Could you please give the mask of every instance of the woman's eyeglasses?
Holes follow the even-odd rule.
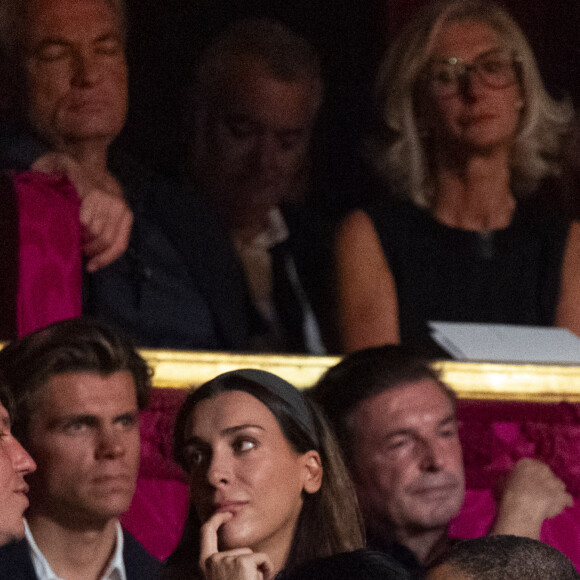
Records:
[[[498,89],[507,87],[516,83],[518,79],[517,72],[517,62],[512,53],[501,50],[495,50],[480,55],[471,63],[465,63],[462,59],[453,57],[443,61],[432,61],[428,74],[433,92],[438,96],[443,98],[452,96],[458,93],[462,87],[466,86],[467,79],[471,81],[471,75],[475,75],[480,82],[489,87]]]

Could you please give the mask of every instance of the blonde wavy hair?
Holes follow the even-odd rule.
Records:
[[[561,151],[564,138],[570,129],[575,112],[569,100],[555,101],[546,91],[532,50],[521,29],[507,12],[494,3],[486,0],[447,0],[429,5],[406,27],[387,53],[379,69],[376,88],[376,97],[382,120],[381,134],[369,141],[372,162],[379,173],[393,188],[410,198],[416,205],[429,207],[434,197],[428,152],[428,140],[421,128],[421,101],[424,88],[424,72],[430,60],[435,41],[445,24],[453,21],[472,20],[485,23],[496,31],[507,48],[517,57],[519,78],[524,103],[518,131],[513,146],[511,160],[511,177],[514,194],[521,197],[533,191],[541,180],[550,176],[559,176]]]

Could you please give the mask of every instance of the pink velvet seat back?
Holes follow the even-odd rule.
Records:
[[[516,462],[523,457],[534,457],[546,462],[559,477],[563,479],[575,500],[574,505],[555,518],[546,520],[542,528],[541,539],[562,551],[580,568],[580,410],[580,404],[546,404],[469,401],[461,400],[458,404],[459,431],[464,456],[467,490],[465,501],[460,513],[451,523],[451,536],[462,538],[478,537],[487,533],[494,519],[496,511],[495,490]],[[150,406],[141,416],[142,459],[137,490],[131,509],[123,518],[123,523],[152,554],[164,559],[172,552],[180,538],[188,504],[188,489],[185,476],[171,460],[171,446],[174,418],[187,393],[183,390],[165,389],[154,389]]]
[[[17,223],[16,255],[16,275],[14,312],[7,315],[14,316],[13,331],[19,337],[55,321],[80,316],[82,304],[82,253],[79,211],[80,202],[74,188],[65,176],[51,176],[34,172],[12,174],[12,184]]]

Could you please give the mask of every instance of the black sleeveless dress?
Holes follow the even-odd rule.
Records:
[[[446,226],[435,220],[428,211],[419,208],[409,201],[391,199],[366,209],[376,228],[396,284],[401,342],[421,345],[429,335],[427,321],[483,322],[549,326],[553,325],[559,292],[563,255],[571,221],[555,208],[543,191],[539,190],[535,195],[517,203],[511,223],[507,228],[483,234]]]

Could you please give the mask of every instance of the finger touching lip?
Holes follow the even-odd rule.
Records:
[[[214,506],[214,513],[230,513],[233,515],[237,514],[243,507],[247,502],[222,502],[224,503],[219,503]]]

